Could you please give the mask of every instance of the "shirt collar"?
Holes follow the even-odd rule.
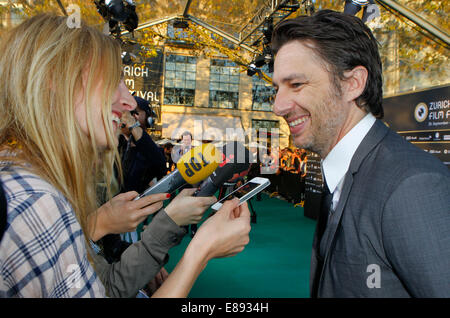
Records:
[[[361,120],[339,141],[322,162],[322,172],[325,177],[326,182],[330,192],[332,194],[343,178],[348,170],[351,160],[358,147],[376,120],[370,112]]]

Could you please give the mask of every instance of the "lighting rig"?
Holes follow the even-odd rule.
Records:
[[[268,73],[273,73],[273,54],[271,48],[271,40],[273,31],[276,24],[277,24],[302,7],[308,15],[314,11],[312,0],[301,0],[301,4],[299,0],[266,0],[266,5],[261,8],[239,32],[240,43],[248,43],[252,46],[260,46],[262,43],[262,53],[256,56],[252,62],[247,67],[247,75],[252,76],[256,74],[263,78],[268,77],[260,70],[264,65],[268,64]]]
[[[262,30],[263,36],[263,52],[255,58],[253,62],[252,61],[248,67],[247,72],[247,76],[252,76],[258,73],[259,69],[268,63],[269,69],[269,73],[273,73],[273,56],[272,51],[270,46],[271,42],[272,35],[274,27],[273,26],[273,17],[269,17],[265,19],[264,25]]]
[[[122,25],[127,31],[132,32],[137,28],[139,21],[138,17],[136,13],[136,6],[133,0],[94,0],[97,10],[100,14],[105,20],[108,24],[111,35],[116,35],[116,37],[120,37],[121,27]]]
[[[125,65],[130,65],[137,59],[142,47],[138,43],[128,40],[122,40],[121,37],[122,27],[127,31],[133,34],[133,32],[138,26],[139,20],[136,11],[136,6],[133,0],[94,0],[97,10],[106,22],[108,27],[109,34],[120,41],[122,49],[122,60]]]

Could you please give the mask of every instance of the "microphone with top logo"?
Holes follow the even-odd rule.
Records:
[[[176,164],[177,168],[172,172],[160,180],[154,185],[150,187],[133,200],[137,200],[148,195],[158,193],[170,193],[174,191],[187,183],[191,184],[195,184],[202,181],[212,174],[222,161],[221,151],[212,144],[204,144],[199,146],[192,148],[181,157]]]

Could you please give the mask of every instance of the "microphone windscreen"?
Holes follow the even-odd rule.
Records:
[[[195,184],[205,179],[214,172],[214,171],[222,161],[221,153],[213,144],[209,143],[210,144],[203,144],[191,149],[187,152],[178,160],[177,164],[177,168],[185,181],[190,184]]]
[[[199,189],[195,192],[194,196],[209,196],[214,194],[226,181],[233,181],[234,178],[241,177],[246,174],[246,173],[249,168],[250,154],[247,148],[245,148],[243,144],[236,141],[227,143],[221,150],[222,162],[212,174],[200,185]]]
[[[222,185],[224,182],[229,181],[240,175],[243,172],[249,169],[250,165],[250,153],[248,149],[241,143],[236,141],[232,141],[224,145],[222,152],[222,161],[217,169],[211,177],[211,178],[216,185]]]

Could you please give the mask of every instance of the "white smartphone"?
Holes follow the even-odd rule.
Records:
[[[246,201],[270,185],[269,179],[260,177],[255,177],[240,187],[229,194],[210,207],[214,210],[219,210],[224,202],[231,199],[235,197],[239,199],[240,203],[239,205]]]

